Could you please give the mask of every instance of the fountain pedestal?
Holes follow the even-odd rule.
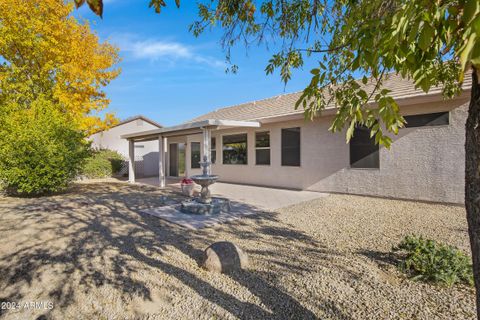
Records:
[[[225,198],[211,197],[209,186],[217,181],[219,177],[216,175],[212,175],[208,174],[208,168],[212,162],[208,162],[206,156],[204,156],[204,161],[199,163],[203,169],[202,175],[195,175],[189,178],[202,187],[200,194],[200,196],[191,200],[182,202],[180,210],[184,213],[197,214],[217,214],[230,211],[230,204],[229,200]]]

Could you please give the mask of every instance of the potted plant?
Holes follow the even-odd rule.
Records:
[[[183,178],[181,181],[181,189],[183,194],[192,198],[194,190],[194,185],[195,185],[193,180],[189,178]]]

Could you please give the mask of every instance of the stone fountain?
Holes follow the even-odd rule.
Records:
[[[200,196],[188,201],[183,201],[181,204],[181,212],[193,214],[217,214],[230,211],[230,203],[227,198],[211,197],[209,186],[216,182],[220,178],[216,175],[210,175],[208,170],[211,164],[204,155],[203,160],[200,164],[202,168],[202,175],[195,175],[190,177],[193,181],[201,186]]]

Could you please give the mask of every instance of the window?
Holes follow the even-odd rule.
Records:
[[[442,112],[438,113],[422,114],[418,115],[404,116],[407,123],[405,125],[406,128],[413,127],[432,126],[445,125],[449,125],[449,112]]]
[[[200,142],[191,142],[191,168],[200,168],[200,157],[201,159],[200,150]]]
[[[370,129],[363,127],[359,126],[355,128],[353,137],[350,141],[350,166],[353,168],[379,168],[379,146],[375,143],[375,139],[370,137]]]
[[[211,139],[211,161],[213,165],[216,161],[216,139],[217,138],[213,137]]]
[[[282,166],[300,166],[300,128],[298,127],[292,128],[282,129],[281,138],[281,156]]]
[[[270,132],[266,131],[268,132],[256,132],[255,135],[255,149],[256,161],[256,165],[270,165]]]
[[[229,135],[223,136],[223,164],[247,164],[247,134],[237,134],[233,135]]]

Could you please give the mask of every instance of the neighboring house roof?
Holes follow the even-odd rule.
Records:
[[[301,95],[302,91],[280,95],[265,99],[245,103],[219,109],[200,116],[193,119],[187,122],[195,122],[210,119],[223,119],[243,121],[249,121],[288,115],[301,114],[305,111],[301,108],[295,110],[295,104]],[[381,88],[391,89],[391,96],[395,99],[401,99],[440,94],[443,89],[440,87],[433,87],[427,94],[419,89],[415,89],[414,83],[410,80],[402,78],[400,75],[390,74],[384,82]],[[471,76],[467,72],[463,86],[464,89],[469,89],[471,82]],[[373,81],[364,86],[367,93],[372,92],[376,85]],[[331,109],[335,107],[332,103],[326,108]]]
[[[125,119],[121,121],[117,124],[111,127],[111,128],[119,126],[139,119],[149,123],[159,128],[162,128],[163,126],[155,121],[148,118],[142,115],[137,115]]]

